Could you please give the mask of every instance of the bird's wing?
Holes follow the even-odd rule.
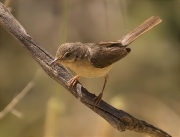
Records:
[[[118,42],[102,42],[100,43],[94,43],[93,45],[89,45],[90,57],[89,59],[90,61],[93,65],[94,66],[98,68],[103,68],[108,66],[116,62],[124,57],[131,51],[130,48],[125,48],[127,47],[121,46],[122,45]]]

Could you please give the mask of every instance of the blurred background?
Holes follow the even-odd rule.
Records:
[[[157,26],[139,38],[129,46],[132,50],[130,54],[118,62],[109,73],[109,79],[105,89],[103,100],[117,108],[125,111],[137,118],[145,121],[165,131],[174,137],[180,137],[180,55],[180,43],[179,39],[180,25],[179,6],[180,4],[178,0],[145,0],[147,1],[133,0],[74,0],[13,0],[9,6],[11,7],[11,12],[33,38],[45,49],[54,56],[58,47],[63,43],[68,42],[80,42],[87,43],[103,41],[111,41],[120,39],[130,31],[134,29],[151,16],[159,16],[163,21]],[[10,34],[0,25],[0,112],[30,83],[34,84],[30,87],[26,88],[28,92],[9,113],[0,118],[0,137],[86,137],[115,137],[119,136],[128,137],[147,137],[147,135],[130,131],[120,132],[109,125],[106,121],[82,104],[61,86],[51,79]],[[104,82],[104,78],[93,79],[81,78],[80,81],[89,91],[98,95],[101,91]],[[3,4],[5,0],[0,0]]]

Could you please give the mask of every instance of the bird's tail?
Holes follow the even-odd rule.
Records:
[[[138,27],[134,30],[122,38],[120,41],[123,46],[127,46],[140,36],[157,25],[162,21],[158,16],[152,16],[152,17],[148,19]]]

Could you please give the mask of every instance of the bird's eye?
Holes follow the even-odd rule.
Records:
[[[77,55],[74,60],[75,61],[80,57]]]
[[[72,54],[68,52],[63,56],[68,57]]]
[[[80,57],[78,56],[77,54],[76,59]]]

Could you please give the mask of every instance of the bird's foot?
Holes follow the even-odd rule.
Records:
[[[103,93],[101,92],[100,94],[92,99],[92,101],[95,101],[94,107],[95,109],[95,106],[99,105],[102,99]]]
[[[75,76],[68,81],[68,89],[72,88],[77,82],[80,78],[80,77],[81,76],[77,75]]]

